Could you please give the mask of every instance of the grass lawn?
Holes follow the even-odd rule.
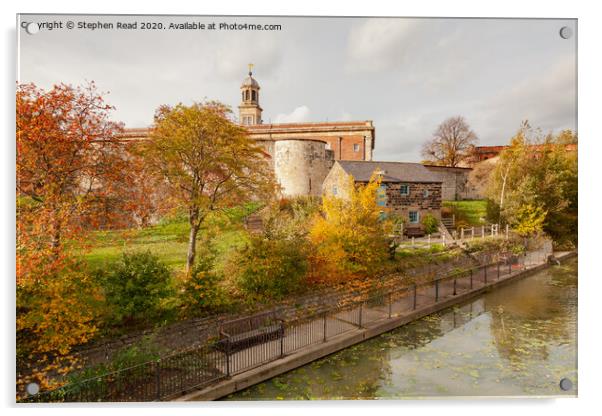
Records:
[[[443,206],[452,208],[456,217],[456,222],[464,221],[473,226],[480,225],[486,223],[486,210],[487,204],[486,200],[464,200],[462,201],[443,201]]]
[[[189,225],[185,218],[171,221],[142,229],[135,229],[108,231],[101,231],[93,233],[90,243],[92,248],[84,254],[84,258],[92,268],[102,268],[119,259],[124,252],[150,251],[158,256],[170,267],[174,270],[179,270],[185,267],[187,254]],[[214,215],[207,220],[210,225],[219,227],[214,243],[218,254],[218,268],[222,265],[227,253],[234,248],[244,245],[248,238],[243,226],[243,217],[259,208],[255,204],[250,206],[233,208],[220,215]]]

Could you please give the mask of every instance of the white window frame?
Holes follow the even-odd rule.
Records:
[[[414,224],[416,224],[420,222],[420,212],[418,211],[409,211],[408,214],[409,223]],[[416,221],[412,221],[411,217],[414,212],[416,215]]]
[[[338,189],[336,185],[333,185],[332,188],[332,195],[335,195],[336,196],[338,192]]]
[[[410,188],[409,184],[401,184],[400,187],[400,195],[404,196],[408,196],[410,193]],[[403,192],[404,186],[407,190],[407,192]]]
[[[423,193],[423,197],[426,198],[428,198],[430,193],[429,192],[428,188],[426,189],[424,189]]]

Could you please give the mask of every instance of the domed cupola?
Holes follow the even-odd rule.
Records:
[[[258,83],[252,76],[252,72],[249,72],[248,75],[243,81],[241,88],[242,89],[249,90],[247,89],[255,90],[259,90],[260,88]]]
[[[244,125],[262,124],[261,116],[262,109],[259,105],[259,93],[260,87],[258,83],[252,75],[252,69],[253,65],[249,63],[249,69],[248,76],[243,81],[240,88],[241,92],[242,100],[239,106],[239,122]]]

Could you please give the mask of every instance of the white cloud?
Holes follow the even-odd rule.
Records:
[[[546,72],[526,79],[516,84],[511,88],[503,90],[486,102],[480,107],[479,122],[479,129],[484,133],[483,137],[495,137],[497,142],[505,142],[518,128],[522,120],[528,119],[533,127],[539,127],[546,131],[556,131],[567,128],[576,129],[576,70],[573,60],[569,57],[563,57],[548,68]],[[506,127],[506,131],[496,131],[491,128],[501,126]]]
[[[464,115],[484,144],[503,144],[514,134],[521,120],[528,118],[533,126],[546,130],[575,127],[575,65],[576,43],[564,40],[558,34],[559,28],[566,25],[576,28],[576,22],[545,19],[408,19],[384,18],[332,19],[246,17],[247,23],[282,23],[282,31],[200,31],[127,32],[84,31],[75,36],[70,31],[55,31],[20,37],[20,81],[35,82],[46,89],[58,82],[78,84],[93,79],[102,91],[112,91],[107,101],[117,107],[114,117],[130,127],[142,127],[151,123],[154,111],[161,104],[190,103],[194,100],[217,99],[236,108],[240,100],[239,86],[247,71],[247,63],[256,64],[254,74],[261,86],[261,101],[266,121],[297,122],[326,120],[371,119],[376,127],[375,159],[420,161],[420,147],[442,120],[457,114]],[[190,17],[167,16],[156,20],[183,22]],[[108,21],[116,17],[91,15],[90,20]],[[225,17],[217,20],[231,22],[242,19]],[[217,18],[209,16],[199,19],[209,22]],[[47,16],[27,17],[44,21]],[[136,20],[140,17],[132,16],[119,19]]]
[[[401,87],[415,86],[431,92],[437,92],[444,87],[458,83],[465,78],[468,67],[468,61],[472,51],[468,48],[459,45],[465,45],[467,40],[459,27],[455,23],[444,25],[440,20],[418,19],[400,19],[373,18],[351,28],[348,38],[346,69],[352,73],[377,73],[388,72],[395,73],[395,83]]]
[[[409,46],[412,42],[412,33],[420,27],[420,22],[416,20],[381,18],[372,18],[367,20],[351,29],[349,36],[347,50],[348,60],[347,65],[350,70],[375,72],[394,67],[401,63]]]
[[[301,122],[305,122],[310,120],[310,110],[307,106],[303,105],[296,108],[291,112],[286,114],[287,113],[281,113],[276,115],[273,121],[275,123],[288,123]]]

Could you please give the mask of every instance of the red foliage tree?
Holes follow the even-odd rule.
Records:
[[[23,277],[27,269],[37,269],[36,263],[45,262],[45,269],[51,268],[53,262],[59,260],[62,252],[61,247],[65,242],[82,241],[82,231],[97,228],[126,226],[136,209],[145,210],[144,198],[148,198],[148,191],[137,192],[136,184],[144,183],[140,176],[144,173],[135,157],[128,152],[128,144],[119,138],[123,126],[110,120],[110,114],[113,108],[105,102],[93,82],[83,87],[77,87],[61,84],[45,91],[32,84],[19,85],[17,91],[17,169],[18,221],[18,277]],[[136,216],[145,216],[146,212],[139,212]]]
[[[144,184],[144,167],[139,158],[130,152],[129,144],[118,137],[123,127],[109,118],[113,107],[106,103],[94,83],[81,87],[59,84],[46,91],[31,84],[19,85],[16,93],[17,180],[17,356],[40,357],[34,367],[45,369],[35,376],[39,381],[69,353],[73,345],[87,342],[96,333],[94,303],[101,300],[96,284],[86,273],[84,264],[77,261],[76,250],[85,247],[87,231],[98,228],[124,226],[134,217],[148,217],[150,191],[139,184]],[[27,379],[19,372],[22,384]]]

